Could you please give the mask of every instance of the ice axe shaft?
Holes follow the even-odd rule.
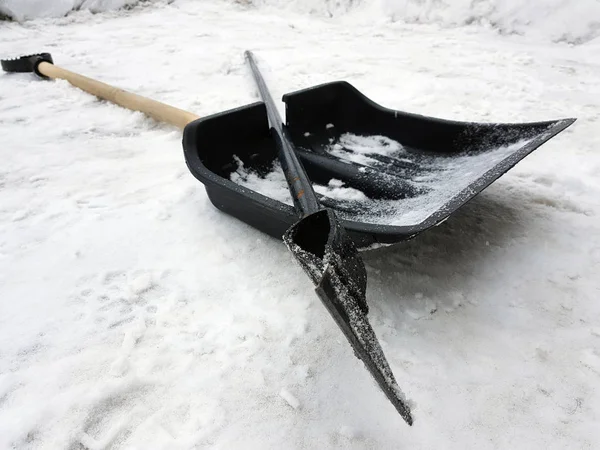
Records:
[[[2,68],[8,72],[34,72],[40,76],[52,79],[64,79],[74,86],[97,97],[128,109],[141,112],[158,121],[167,123],[182,129],[189,123],[200,117],[192,113],[124,90],[54,65],[49,54],[40,54],[18,58],[20,59],[2,61]]]
[[[253,55],[250,51],[246,51],[245,55],[249,64],[263,100],[267,107],[267,113],[270,124],[276,131],[274,135],[282,149],[280,153],[280,160],[298,215],[303,217],[309,214],[314,213],[322,209],[318,201],[315,193],[303,167],[297,156],[290,139],[282,125],[282,120],[278,112],[264,80],[258,69],[254,60]]]

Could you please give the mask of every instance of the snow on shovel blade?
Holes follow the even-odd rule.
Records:
[[[366,292],[367,276],[365,267],[352,240],[348,237],[330,210],[324,209],[305,217],[290,228],[283,237],[284,242],[316,286],[316,292],[352,346],[357,357],[361,359],[384,393],[407,423],[412,426],[412,416],[403,393],[398,386],[392,371],[367,317],[368,309],[366,301]]]

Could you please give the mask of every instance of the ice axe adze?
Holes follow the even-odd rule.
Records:
[[[266,104],[271,125],[275,131],[274,137],[280,148],[280,155],[297,211],[301,219],[287,231],[283,237],[286,244],[317,287],[316,291],[326,307],[351,344],[356,355],[362,360],[386,395],[407,423],[412,424],[411,414],[373,330],[367,319],[366,286],[367,279],[365,267],[352,240],[348,237],[332,210],[323,208],[319,203],[310,182],[276,111],[275,106],[249,51],[246,56],[249,60]],[[156,120],[168,123],[181,129],[200,118],[194,114],[123,90],[56,66],[48,52],[2,61],[1,66],[5,72],[34,72],[42,78],[61,79],[95,96],[131,110],[142,112]]]
[[[406,422],[412,426],[412,417],[408,406],[367,317],[368,310],[366,300],[367,273],[364,264],[354,243],[339,223],[334,212],[321,206],[303,167],[296,155],[293,144],[289,137],[270,94],[255,62],[252,52],[246,50],[245,54],[266,107],[269,120],[278,149],[279,160],[283,169],[299,220],[287,230],[283,237],[284,242],[298,262],[316,286],[316,292],[352,346],[356,355],[362,360],[383,391]]]

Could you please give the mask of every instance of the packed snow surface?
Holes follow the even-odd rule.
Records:
[[[216,209],[184,163],[180,131],[96,99],[63,81],[42,81],[30,74],[0,74],[0,433],[0,449],[188,449],[192,448],[321,449],[570,449],[599,448],[600,396],[600,224],[600,128],[600,48],[597,40],[574,46],[471,28],[446,29],[348,14],[327,19],[286,9],[209,0],[176,0],[98,14],[82,9],[62,18],[0,23],[0,56],[51,51],[57,65],[204,116],[254,102],[259,98],[242,51],[252,49],[274,97],[327,81],[347,80],[376,102],[395,109],[456,120],[518,122],[577,117],[579,121],[525,159],[447,221],[406,243],[362,253],[368,273],[369,318],[400,388],[411,403],[415,424],[408,427],[368,374],[317,297],[312,284],[281,241],[265,235]]]

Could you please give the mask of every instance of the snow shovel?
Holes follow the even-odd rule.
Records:
[[[448,121],[385,108],[373,102],[347,82],[337,81],[283,95],[286,108],[286,129],[322,204],[335,211],[341,224],[360,249],[396,243],[413,237],[445,220],[533,151],[571,125],[576,119],[567,119],[529,123],[479,123]],[[260,185],[252,186],[231,180],[240,164],[263,177],[273,171],[278,152],[268,126],[265,104],[258,102],[202,118],[192,113],[114,87],[55,66],[49,53],[42,53],[0,62],[6,72],[34,72],[42,78],[61,78],[93,95],[129,109],[142,112],[159,121],[168,123],[184,130],[183,141],[185,161],[192,175],[204,184],[209,198],[215,207],[278,239],[296,220],[296,213],[289,198],[278,199]],[[279,191],[287,191],[285,180],[281,179]],[[364,138],[376,142],[365,147]]]
[[[368,310],[366,299],[367,274],[364,264],[354,243],[337,220],[335,212],[321,206],[301,162],[297,158],[294,145],[289,137],[266,85],[255,62],[252,52],[246,50],[245,55],[251,69],[265,106],[278,151],[278,155],[299,220],[288,229],[283,236],[283,241],[301,266],[316,286],[316,292],[352,346],[357,357],[362,360],[385,394],[406,422],[412,426],[412,417],[404,396],[399,388],[381,347],[367,317]]]

